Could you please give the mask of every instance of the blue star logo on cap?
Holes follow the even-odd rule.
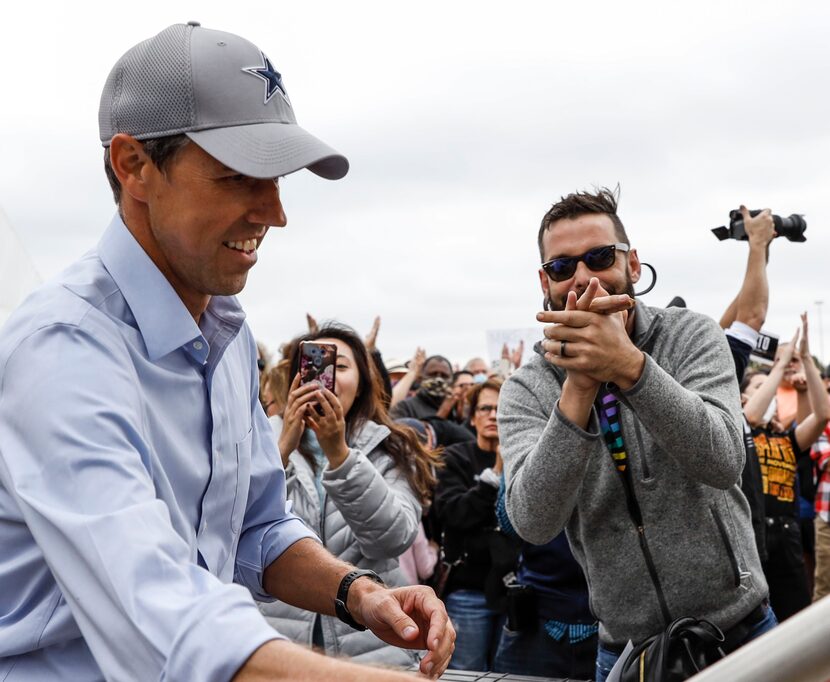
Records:
[[[261,56],[263,62],[261,66],[247,67],[242,69],[242,71],[257,77],[264,81],[266,86],[264,100],[263,104],[267,104],[278,91],[283,98],[290,105],[285,88],[283,83],[281,74],[275,70],[269,59],[261,52]]]

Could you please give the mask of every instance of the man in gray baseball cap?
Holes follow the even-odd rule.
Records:
[[[455,636],[441,601],[425,586],[388,588],[374,575],[334,559],[305,525],[286,508],[285,475],[269,424],[259,404],[255,343],[237,299],[269,227],[286,225],[278,178],[304,168],[328,179],[340,179],[348,171],[347,159],[298,126],[282,77],[265,53],[241,37],[192,24],[172,26],[129,50],[113,67],[102,94],[99,121],[106,170],[119,210],[96,248],[34,294],[12,315],[0,334],[0,580],[0,680],[256,680],[295,679],[394,680],[407,675],[326,658],[285,640],[264,621],[253,601],[283,600],[302,608],[336,616],[397,646],[427,650],[421,671],[436,677],[447,667]],[[350,467],[366,466],[352,451],[344,464],[324,476],[346,480]]]

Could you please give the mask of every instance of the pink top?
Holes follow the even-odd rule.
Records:
[[[413,544],[399,558],[400,567],[410,584],[418,584],[432,575],[438,558],[437,548],[427,540],[422,522],[419,526],[418,534]]]

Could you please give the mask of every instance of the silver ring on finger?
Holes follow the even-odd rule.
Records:
[[[563,340],[564,341],[560,341],[560,356],[563,357],[568,357],[566,351],[566,344],[567,342]]]

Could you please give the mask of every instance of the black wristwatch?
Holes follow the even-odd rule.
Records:
[[[367,628],[355,621],[346,605],[349,589],[353,582],[358,579],[365,576],[382,585],[384,584],[382,579],[373,571],[366,569],[359,569],[350,572],[344,576],[339,586],[336,597],[334,601],[336,614],[339,619],[356,630],[364,632]]]

